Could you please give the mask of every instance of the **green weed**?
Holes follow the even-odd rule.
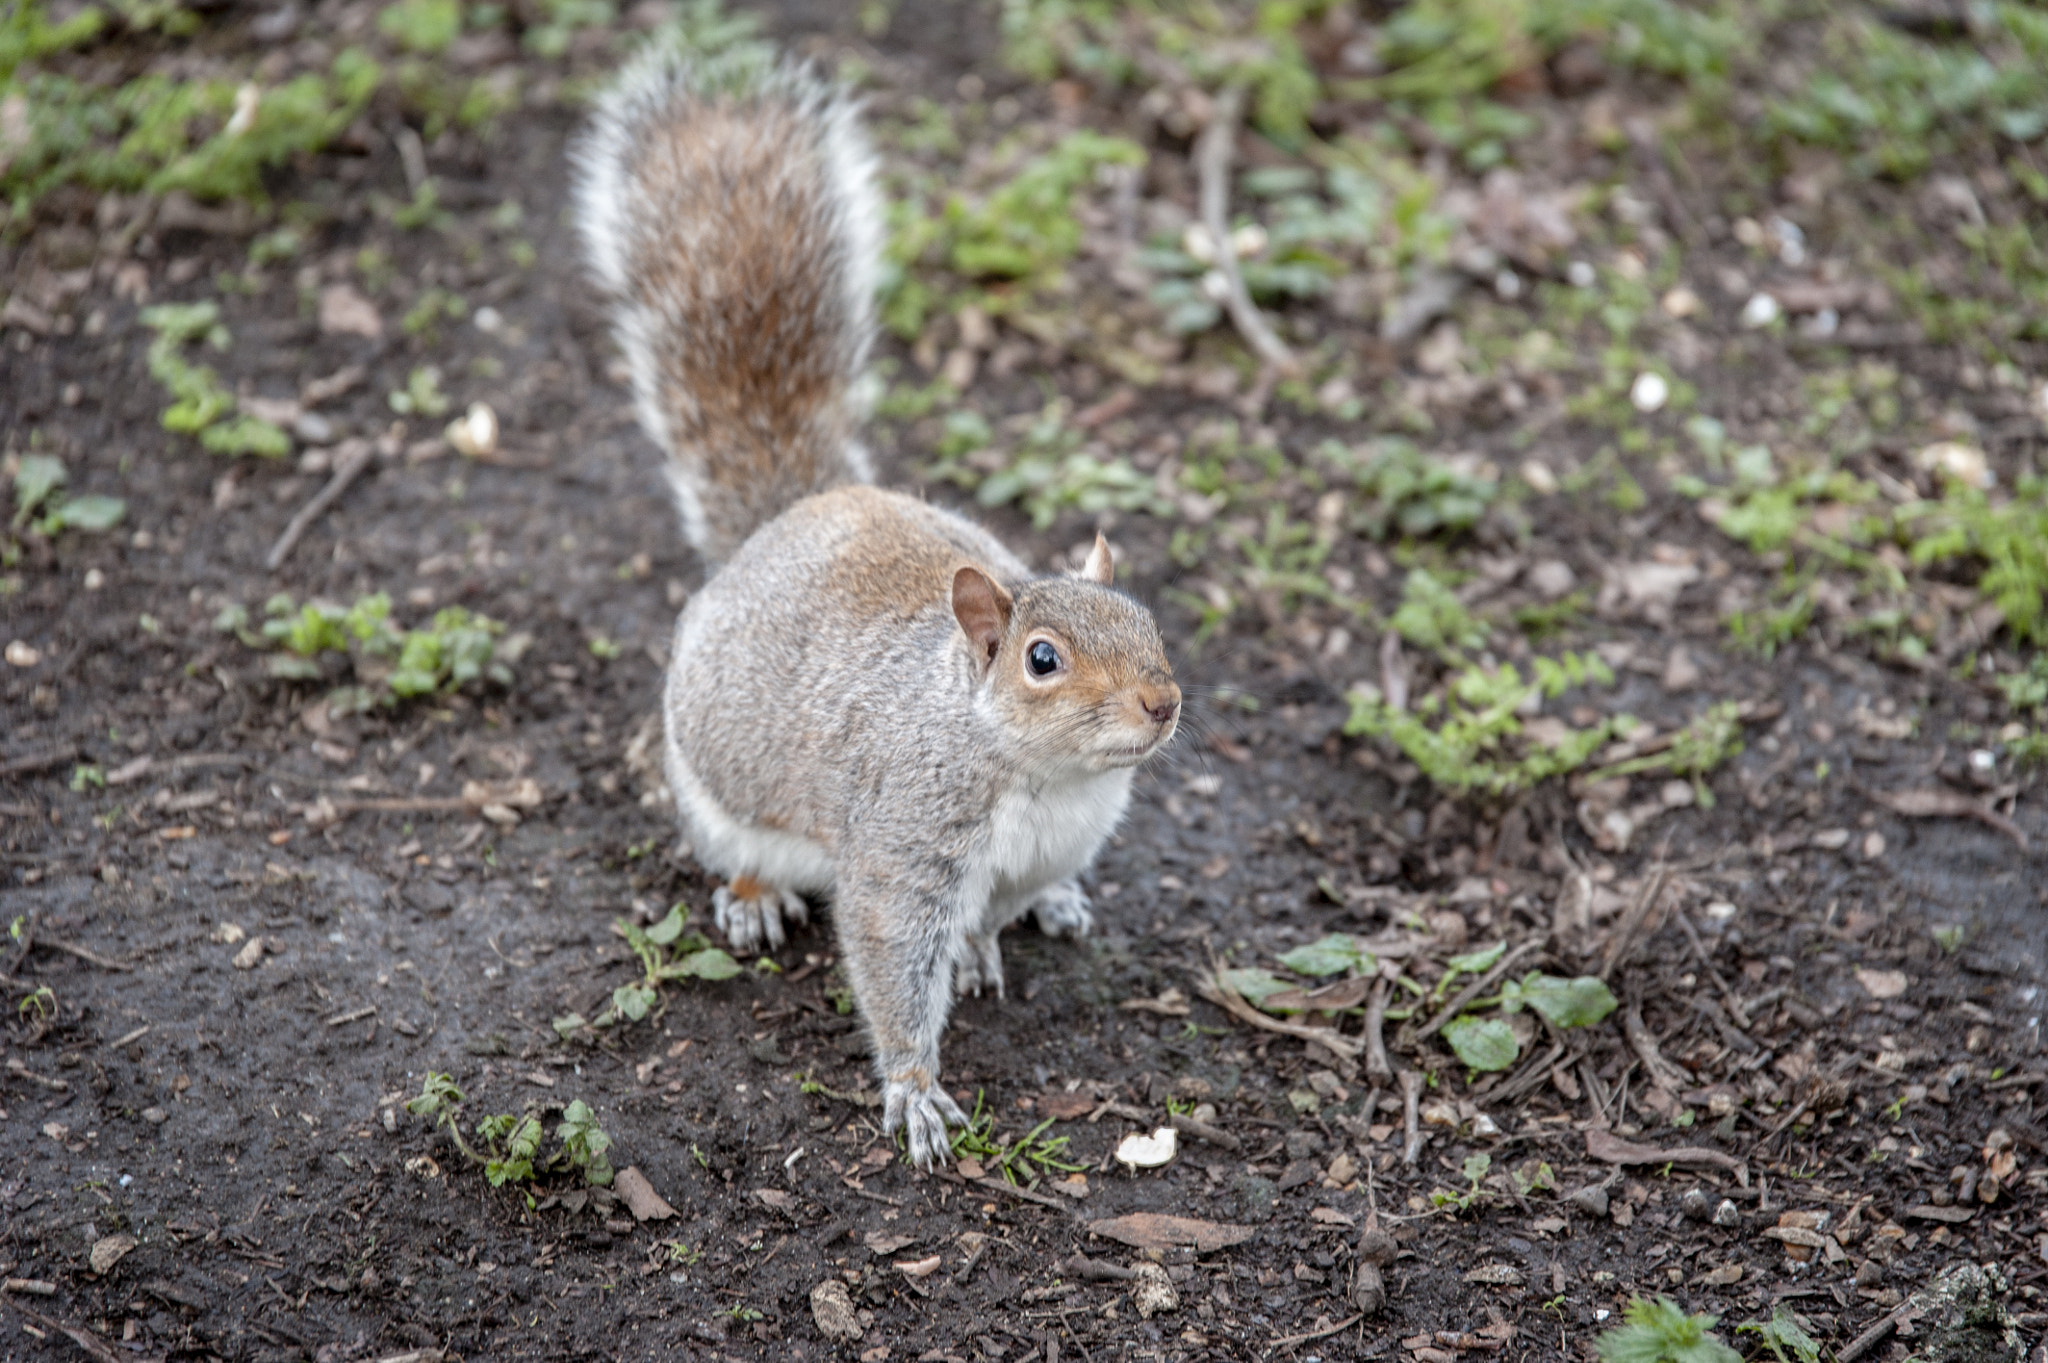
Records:
[[[1588,782],[1660,771],[1692,779],[1697,802],[1704,808],[1713,808],[1714,798],[1704,778],[1743,751],[1740,703],[1729,701],[1715,703],[1677,732],[1665,750],[1620,761],[1587,773]]]
[[[951,1133],[951,1148],[955,1160],[972,1159],[1004,1178],[1012,1186],[1035,1184],[1040,1178],[1055,1171],[1070,1173],[1085,1170],[1088,1165],[1067,1160],[1069,1137],[1046,1138],[1044,1134],[1056,1118],[1047,1118],[1028,1132],[1009,1141],[996,1140],[994,1112],[984,1110],[984,1094],[978,1089],[975,1105],[967,1125]]]
[[[236,634],[247,646],[273,651],[265,668],[271,676],[289,680],[317,680],[325,675],[321,659],[329,653],[348,657],[357,682],[334,693],[329,702],[358,710],[390,705],[412,697],[451,692],[473,682],[488,681],[504,686],[512,683],[511,667],[531,641],[527,635],[504,637],[505,625],[461,607],[442,608],[423,628],[405,629],[392,624],[390,596],[375,592],[346,607],[320,601],[299,604],[288,594],[276,594],[265,603],[261,628],[251,630],[248,609],[234,603],[220,610],[213,623],[217,631]]]
[[[1643,1299],[1633,1298],[1624,1312],[1625,1324],[1601,1333],[1594,1342],[1601,1363],[1740,1363],[1740,1355],[1709,1332],[1719,1319],[1707,1314],[1689,1315],[1668,1298]]]
[[[1406,642],[1427,650],[1453,664],[1461,662],[1463,653],[1484,647],[1490,634],[1488,627],[1472,615],[1451,589],[1423,568],[1412,569],[1404,580],[1401,604],[1388,622]]]
[[[214,351],[225,352],[233,343],[215,302],[208,301],[189,304],[163,304],[143,309],[139,319],[156,334],[146,354],[150,373],[175,399],[160,420],[165,430],[197,436],[204,449],[229,456],[252,454],[279,459],[291,453],[291,439],[278,426],[249,414],[235,414],[236,400],[211,367],[190,362],[185,356],[186,347],[201,340]]]
[[[419,1095],[405,1103],[408,1111],[447,1131],[459,1152],[472,1163],[482,1167],[491,1186],[530,1185],[549,1172],[573,1173],[589,1186],[608,1186],[615,1176],[607,1155],[613,1139],[601,1128],[592,1109],[580,1098],[564,1106],[555,1134],[559,1149],[544,1158],[545,1126],[537,1113],[487,1115],[474,1124],[477,1146],[464,1137],[462,1124],[465,1096],[449,1074],[428,1072]]]
[[[1526,682],[1511,663],[1492,669],[1472,664],[1455,675],[1442,694],[1425,695],[1410,711],[1393,710],[1372,688],[1354,690],[1346,734],[1390,740],[1436,784],[1454,792],[1477,792],[1494,797],[1510,795],[1551,777],[1579,770],[1606,741],[1634,725],[1633,719],[1622,715],[1579,730],[1558,723],[1539,744],[1526,738],[1521,716],[1576,685],[1612,685],[1613,674],[1599,658],[1565,653],[1555,660],[1539,658],[1532,663],[1533,677]]]
[[[700,933],[685,933],[683,905],[677,903],[662,920],[644,929],[626,919],[616,919],[612,929],[630,945],[643,969],[640,980],[615,988],[610,1006],[595,1019],[587,1021],[576,1013],[555,1018],[553,1027],[564,1040],[585,1028],[601,1028],[645,1019],[661,1003],[661,984],[688,979],[715,981],[729,979],[741,973],[741,967],[728,953],[712,946]]]
[[[1499,480],[1458,471],[1439,458],[1428,457],[1411,442],[1398,437],[1382,437],[1355,449],[1331,440],[1319,448],[1318,455],[1347,473],[1369,502],[1353,516],[1353,528],[1379,541],[1393,534],[1413,538],[1471,530],[1499,496]]]
[[[1819,1363],[1820,1346],[1801,1326],[1791,1310],[1781,1302],[1774,1305],[1772,1317],[1767,1321],[1746,1323],[1738,1327],[1738,1333],[1752,1333],[1758,1335],[1777,1363]]]
[[[1976,587],[1998,605],[2016,641],[2032,645],[2048,644],[2048,607],[2044,607],[2044,594],[2048,594],[2048,479],[2021,478],[2011,498],[1995,503],[1984,490],[1952,478],[1939,501],[1918,503],[1900,510],[1897,516],[1912,538],[1910,557],[1921,567],[1964,560],[1982,564]]]
[[[1430,1193],[1431,1207],[1461,1212],[1469,1209],[1483,1195],[1482,1184],[1491,1169],[1492,1161],[1490,1156],[1484,1153],[1477,1153],[1467,1157],[1460,1170],[1468,1185],[1462,1192],[1437,1188]]]
[[[1505,981],[1501,993],[1489,999],[1476,999],[1441,1029],[1446,1042],[1468,1068],[1479,1073],[1509,1069],[1520,1057],[1520,1042],[1512,1028],[1499,1018],[1476,1016],[1480,1011],[1496,1007],[1506,1015],[1529,1008],[1560,1030],[1597,1025],[1619,1006],[1607,985],[1597,977],[1585,976],[1567,979],[1532,971],[1520,980]]]
[[[28,455],[21,457],[13,479],[15,510],[9,527],[18,532],[33,521],[34,532],[52,538],[67,529],[101,533],[119,523],[125,514],[126,504],[122,499],[93,494],[71,498],[62,491],[70,475],[62,460],[46,455]]]

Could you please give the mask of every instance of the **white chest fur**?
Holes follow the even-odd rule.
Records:
[[[998,899],[1027,894],[1084,870],[1122,818],[1129,801],[1133,771],[1127,768],[1039,785],[1019,783],[1001,796],[992,814],[990,848],[993,893]]]

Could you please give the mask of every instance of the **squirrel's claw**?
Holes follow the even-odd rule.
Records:
[[[1046,887],[1032,902],[1031,909],[1041,932],[1048,936],[1079,939],[1093,931],[1094,921],[1090,898],[1075,879],[1070,878]]]
[[[922,1088],[907,1080],[889,1080],[884,1085],[884,1132],[890,1134],[904,1128],[911,1160],[919,1169],[929,1172],[935,1163],[945,1163],[950,1156],[950,1144],[946,1132],[949,1124],[965,1127],[969,1121],[952,1097],[935,1083]]]
[[[716,922],[736,952],[744,954],[778,950],[788,941],[783,922],[808,924],[808,906],[799,895],[741,876],[734,881],[742,889],[752,889],[754,894],[744,894],[729,885],[714,890],[713,900]]]

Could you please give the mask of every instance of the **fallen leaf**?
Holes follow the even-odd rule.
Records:
[[[328,334],[353,334],[372,340],[381,339],[384,327],[376,307],[363,295],[349,284],[332,284],[322,289],[319,299],[318,318],[320,330]]]
[[[1152,1213],[1139,1213],[1091,1223],[1090,1234],[1108,1238],[1138,1249],[1162,1249],[1191,1244],[1198,1252],[1206,1253],[1239,1244],[1251,1238],[1255,1231],[1248,1226]]]
[[[1917,1219],[1934,1221],[1949,1224],[1961,1224],[1970,1220],[1975,1214],[1974,1209],[1964,1206],[1947,1206],[1922,1205],[1905,1209],[1900,1215]]]
[[[784,1190],[768,1188],[754,1190],[754,1195],[762,1204],[777,1212],[794,1213],[795,1201],[791,1194]]]
[[[862,1242],[865,1247],[875,1254],[885,1256],[896,1252],[915,1242],[915,1236],[878,1231],[871,1231],[864,1234]]]
[[[1177,988],[1168,988],[1156,998],[1134,998],[1123,1001],[1118,1007],[1123,1010],[1145,1012],[1171,1017],[1184,1017],[1190,1014],[1190,1006],[1186,994]]]
[[[95,1274],[106,1275],[126,1255],[138,1246],[139,1240],[130,1234],[115,1234],[100,1239],[93,1244],[89,1252],[90,1266]]]
[[[1311,990],[1290,989],[1268,996],[1260,1005],[1270,1011],[1336,1011],[1357,1006],[1366,999],[1374,980],[1367,978],[1352,978]]]
[[[814,1321],[821,1333],[829,1340],[852,1342],[859,1340],[863,1333],[845,1283],[837,1279],[829,1279],[812,1288],[810,1300]]]
[[[636,1166],[629,1166],[615,1173],[613,1189],[625,1203],[636,1221],[665,1220],[676,1215],[675,1209],[658,1194]]]
[[[1355,1218],[1335,1208],[1319,1206],[1311,1210],[1311,1219],[1319,1224],[1337,1226],[1355,1226]]]
[[[1649,1165],[1653,1164],[1704,1165],[1731,1170],[1742,1167],[1742,1161],[1723,1152],[1709,1148],[1688,1146],[1664,1148],[1628,1141],[1607,1130],[1597,1128],[1586,1131],[1587,1154],[1598,1161],[1619,1165]]]
[[[1036,1101],[1039,1110],[1052,1117],[1063,1120],[1078,1118],[1092,1111],[1097,1101],[1085,1094],[1077,1093],[1044,1094]]]
[[[1901,997],[1907,989],[1908,979],[1902,970],[1877,970],[1859,967],[1853,971],[1859,983],[1874,1000],[1889,1000]]]
[[[978,1179],[984,1176],[985,1170],[982,1164],[977,1160],[969,1158],[962,1158],[958,1163],[956,1170],[961,1177],[967,1179]]]

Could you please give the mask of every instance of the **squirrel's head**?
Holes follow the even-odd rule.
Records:
[[[1134,766],[1161,750],[1177,729],[1182,697],[1165,656],[1157,624],[1149,610],[1114,588],[1111,549],[1100,534],[1079,573],[1026,581],[1010,591],[978,567],[961,567],[955,574],[950,601],[991,707],[1034,765],[1078,767],[1094,771]]]

